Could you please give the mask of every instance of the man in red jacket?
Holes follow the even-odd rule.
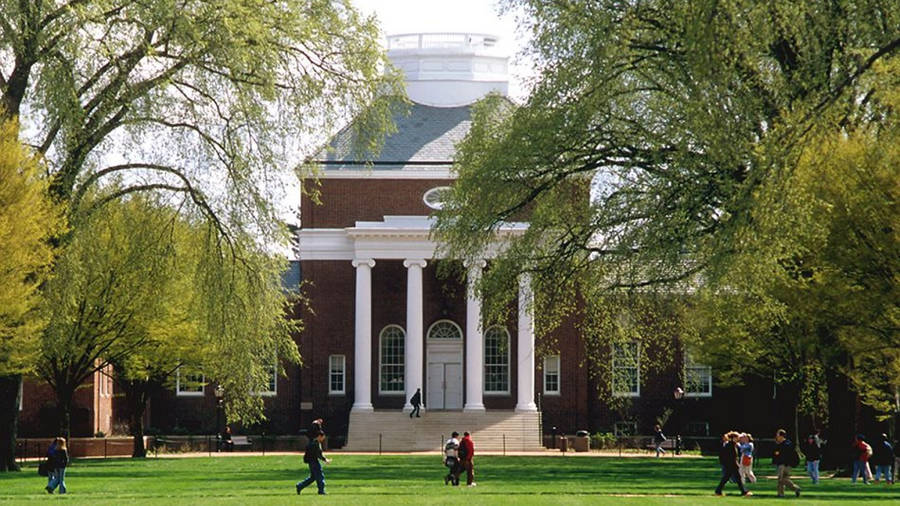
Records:
[[[476,486],[474,479],[474,466],[473,462],[474,450],[474,445],[469,432],[464,432],[464,436],[460,443],[458,452],[460,462],[467,475],[467,486],[472,487]]]

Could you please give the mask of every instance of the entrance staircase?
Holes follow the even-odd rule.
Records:
[[[350,412],[347,444],[343,450],[371,452],[440,451],[445,441],[454,430],[462,435],[464,431],[471,432],[477,451],[543,451],[540,429],[541,412],[520,413],[509,410],[493,410],[482,412],[440,411],[423,412],[420,418],[410,418],[408,414],[397,410],[384,411],[378,410],[372,412]]]

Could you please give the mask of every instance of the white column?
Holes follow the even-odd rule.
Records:
[[[533,313],[534,305],[530,274],[523,273],[519,278],[518,313],[518,350],[517,354],[518,390],[518,400],[515,410],[519,412],[533,412],[538,410],[534,401],[534,374],[535,370],[534,355],[534,324]]]
[[[371,270],[375,264],[374,259],[356,259],[351,263],[356,269],[355,321],[354,377],[354,402],[352,406],[353,411],[370,412],[374,410],[371,400],[371,374],[372,352],[371,348],[372,340],[371,332],[372,322],[372,285]]]
[[[407,297],[407,313],[405,351],[405,382],[406,398],[403,410],[409,412],[412,408],[410,399],[418,389],[423,387],[423,349],[424,345],[423,328],[423,270],[426,265],[425,259],[406,259],[403,264],[408,270]],[[420,409],[424,411],[424,401]]]
[[[484,260],[479,260],[472,263],[467,263],[468,272],[467,279],[466,332],[465,340],[466,370],[466,399],[464,411],[469,412],[481,412],[486,411],[483,402],[483,353],[484,349],[482,319],[482,304],[475,288],[480,281],[483,268],[486,264]]]

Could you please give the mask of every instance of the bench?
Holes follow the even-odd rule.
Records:
[[[676,448],[676,442],[674,438],[669,438],[664,441],[660,446],[662,449],[674,451]],[[655,452],[656,445],[652,438],[646,446],[647,451]]]
[[[246,436],[232,436],[230,441],[222,441],[221,444],[223,450],[230,451],[237,447],[252,447],[253,443],[251,439]]]

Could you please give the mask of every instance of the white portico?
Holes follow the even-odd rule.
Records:
[[[437,248],[431,237],[432,220],[425,216],[386,216],[382,222],[357,222],[355,227],[340,229],[305,229],[300,231],[300,260],[346,260],[356,268],[355,308],[354,397],[352,412],[370,412],[374,410],[372,402],[371,368],[373,363],[371,310],[372,306],[372,270],[377,269],[379,260],[402,260],[407,272],[407,281],[404,377],[405,410],[410,410],[409,400],[417,389],[422,389],[427,407],[449,410],[462,409],[468,412],[484,411],[483,393],[484,344],[481,317],[481,303],[473,287],[479,281],[485,260],[468,265],[465,330],[448,320],[435,322],[429,326],[427,340],[423,319],[423,270],[429,261],[435,258]],[[537,410],[534,400],[534,334],[529,281],[525,276],[520,280],[517,337],[517,411],[528,412]],[[502,227],[498,234],[498,248],[502,246],[502,238],[522,232],[526,224],[513,223]],[[463,378],[463,362],[467,373]]]

